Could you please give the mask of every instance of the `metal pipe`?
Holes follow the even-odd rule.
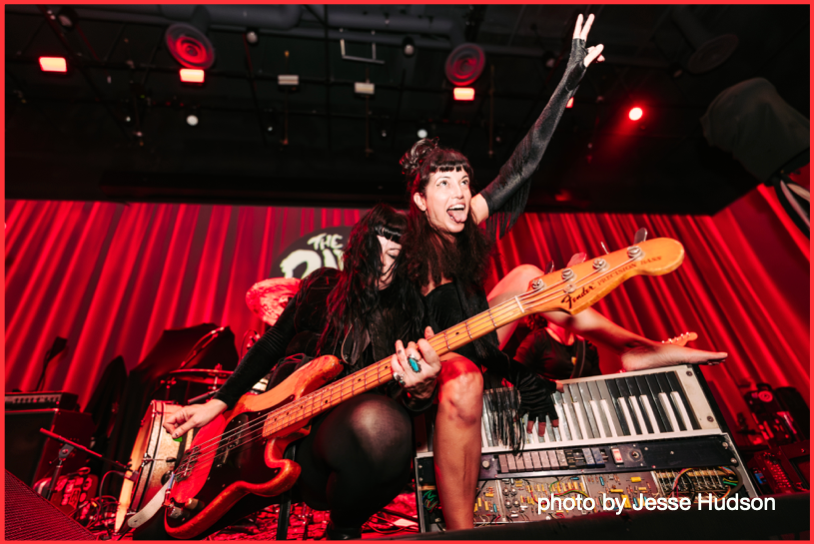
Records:
[[[182,21],[189,22],[202,12],[207,16],[210,24],[228,25],[242,27],[252,27],[286,29],[292,28],[298,24],[302,13],[302,6],[294,4],[272,5],[217,5],[211,4],[197,5],[193,4],[153,5],[102,4],[98,5],[78,5],[77,8],[110,12],[114,12],[153,17],[161,17],[173,22]]]
[[[254,77],[254,73],[249,46],[245,34],[243,34],[243,44],[246,57],[249,79],[251,93],[257,119],[260,130],[261,140],[264,147],[268,146],[266,135],[267,130],[263,123],[263,117],[259,102],[256,84]]]
[[[330,83],[331,79],[330,74],[329,34],[328,19],[328,10],[325,4],[323,14],[324,20],[320,22],[323,24],[324,42],[325,79],[325,99],[327,120],[327,136],[328,150],[332,150],[332,135],[331,118],[330,95]]]
[[[430,34],[447,36],[456,45],[464,42],[463,28],[452,19],[444,17],[419,17],[397,14],[388,15],[377,13],[364,14],[355,12],[344,12],[335,10],[331,13],[330,24],[333,28],[347,28],[405,33]]]
[[[121,9],[129,6],[105,6],[105,10],[77,7],[77,14],[81,19],[166,26],[176,21],[163,16],[149,15],[153,12],[144,8],[137,13],[131,13]],[[401,47],[403,36],[388,34],[378,34],[372,35],[368,32],[356,32],[328,30],[327,40],[338,41],[343,38],[348,42],[371,43],[390,46]],[[669,68],[665,60],[604,53],[607,65],[618,65],[660,70]],[[526,47],[483,44],[482,48],[487,55],[501,55],[513,57],[541,58],[543,50],[539,47]],[[260,27],[259,32],[264,35],[321,40],[326,40],[325,30],[294,27],[286,30]],[[456,43],[452,40],[436,40],[415,36],[414,40],[417,48],[430,50],[451,51]],[[213,19],[210,23],[210,28],[214,30],[238,32],[242,33],[246,31],[246,26],[220,22]],[[37,14],[36,10],[23,5],[7,5],[7,12],[26,14]],[[330,14],[331,26],[336,26],[333,13]],[[560,40],[552,40],[552,44],[558,44]],[[251,24],[255,29],[259,25]],[[92,6],[96,9],[102,6]],[[150,6],[136,6],[142,8]]]

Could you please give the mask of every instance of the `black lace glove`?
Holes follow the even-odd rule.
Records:
[[[552,395],[556,390],[556,383],[552,381],[542,378],[522,364],[512,360],[509,364],[509,380],[517,389],[521,396],[520,409],[521,415],[529,413],[529,421],[539,420],[544,423],[547,414],[552,422],[558,418],[552,399]]]
[[[490,216],[485,228],[494,238],[500,238],[508,232],[524,210],[530,189],[530,181],[532,174],[536,171],[569,100],[579,84],[586,70],[584,60],[587,54],[584,40],[574,39],[564,75],[539,117],[529,132],[519,144],[509,159],[501,168],[499,175],[486,187],[480,193],[486,201]]]

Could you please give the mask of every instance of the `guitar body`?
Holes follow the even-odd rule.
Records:
[[[294,373],[272,390],[260,395],[244,395],[232,410],[223,413],[200,430],[175,471],[175,482],[170,492],[170,502],[165,515],[165,528],[170,536],[180,539],[191,539],[207,530],[239,500],[251,493],[266,497],[276,496],[291,488],[300,474],[300,466],[293,461],[282,458],[289,443],[308,435],[307,419],[284,429],[271,436],[263,437],[264,423],[269,412],[292,402],[333,380],[343,369],[338,359],[332,356],[324,356],[313,360]],[[265,441],[265,447],[257,446]]]

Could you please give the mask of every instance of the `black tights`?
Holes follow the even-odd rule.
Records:
[[[341,404],[329,413],[321,415],[314,420],[311,433],[297,445],[295,460],[303,469],[293,490],[293,502],[305,501],[308,506],[318,510],[330,510],[332,524],[339,529],[356,530],[375,513],[388,504],[402,489],[408,481],[412,447],[411,420],[403,406],[385,395],[363,394]],[[229,512],[210,529],[198,537],[202,538],[235,522],[243,517],[280,501],[280,497],[268,498],[250,495],[240,500]],[[164,529],[163,510],[133,534],[133,540],[170,540]]]
[[[336,527],[359,528],[372,515],[390,502],[401,490],[408,480],[412,453],[411,420],[404,408],[387,396],[366,393],[345,402],[325,416],[317,419],[310,434],[297,446],[296,461],[303,467],[297,486],[302,499],[311,507],[320,510],[331,510],[331,520]]]

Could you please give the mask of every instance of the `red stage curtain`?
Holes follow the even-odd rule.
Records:
[[[274,259],[289,243],[315,229],[356,223],[361,210],[160,204],[129,204],[35,201],[6,202],[6,388],[34,389],[41,370],[42,358],[56,335],[68,338],[68,353],[51,363],[45,389],[74,391],[86,403],[107,363],[120,354],[131,369],[143,358],[164,329],[211,322],[230,326],[239,340],[247,329],[261,330],[262,322],[248,311],[243,298],[250,285],[266,277]],[[600,240],[612,250],[629,245],[636,230],[644,225],[652,237],[667,236],[681,240],[688,254],[678,271],[659,278],[634,278],[599,304],[597,309],[621,325],[655,339],[665,339],[691,329],[699,334],[698,347],[729,351],[727,363],[704,371],[731,413],[748,412],[740,396],[757,380],[777,386],[795,385],[809,398],[809,242],[794,229],[769,191],[760,187],[713,217],[612,214],[526,214],[500,244],[486,289],[513,267],[524,262],[544,268],[551,259],[561,268],[573,252],[584,251],[591,257],[601,253]],[[603,352],[604,371],[613,371],[619,363]]]

